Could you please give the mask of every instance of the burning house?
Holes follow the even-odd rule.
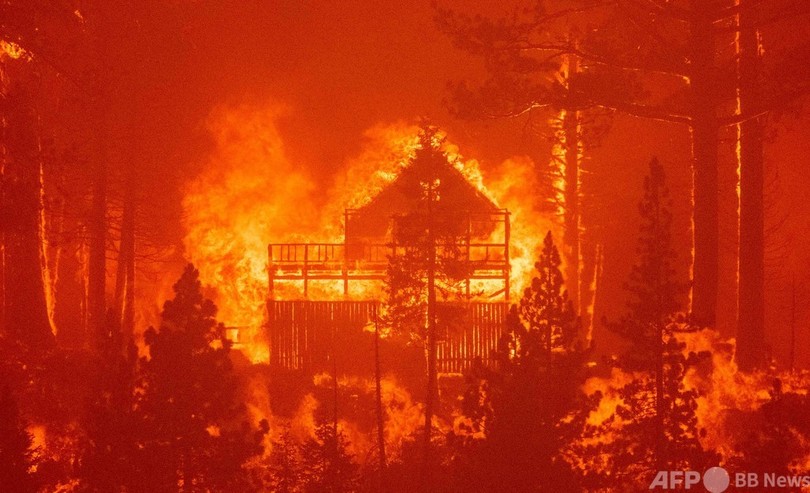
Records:
[[[270,362],[274,367],[312,372],[324,369],[337,339],[341,348],[351,348],[360,342],[364,328],[387,319],[396,331],[397,322],[386,316],[392,291],[408,294],[398,302],[418,306],[433,303],[436,320],[438,369],[442,372],[460,372],[476,358],[487,359],[497,344],[510,297],[510,211],[498,206],[467,179],[458,165],[441,152],[435,135],[423,135],[421,149],[401,170],[393,181],[359,208],[344,210],[342,242],[273,243],[268,246],[268,292],[266,325],[270,348]],[[424,326],[425,313],[416,308],[406,317],[417,326]]]

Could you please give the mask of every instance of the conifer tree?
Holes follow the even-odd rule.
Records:
[[[733,451],[728,459],[729,465],[735,470],[743,470],[761,475],[770,474],[790,476],[803,472],[798,465],[803,464],[810,451],[810,421],[806,418],[810,410],[810,396],[804,393],[783,389],[782,381],[775,378],[770,394],[770,398],[755,410],[747,411],[735,409],[730,411],[726,421],[728,444]]]
[[[607,427],[622,424],[616,440],[603,445],[596,453],[608,458],[608,476],[601,486],[638,488],[649,484],[649,470],[700,470],[714,460],[714,455],[704,451],[700,443],[696,413],[698,392],[683,385],[687,369],[698,363],[706,354],[684,353],[685,344],[677,339],[676,334],[696,330],[685,317],[678,314],[679,296],[685,295],[686,286],[677,282],[672,264],[675,254],[671,246],[670,227],[672,219],[669,195],[663,168],[654,158],[650,165],[650,174],[645,178],[643,198],[638,207],[642,220],[635,264],[626,285],[630,298],[626,315],[618,322],[607,325],[627,342],[627,350],[614,363],[620,368],[637,376],[618,391],[623,403],[617,406],[615,415],[602,424]]]
[[[257,429],[248,423],[244,405],[237,400],[236,390],[238,385],[228,354],[231,345],[224,335],[224,327],[215,320],[216,306],[202,295],[198,271],[189,264],[174,287],[175,299],[165,302],[159,332],[150,327],[145,334],[145,341],[149,349],[149,359],[142,359],[141,385],[143,392],[138,398],[136,407],[142,421],[143,433],[140,444],[142,473],[140,480],[145,483],[134,486],[155,492],[169,484],[183,484],[182,491],[247,491],[247,476],[242,466],[248,459],[261,453],[261,441],[268,428],[264,420]]]
[[[423,444],[424,450],[424,470],[422,476],[427,484],[435,462],[431,458],[432,423],[438,397],[437,345],[439,325],[444,329],[461,319],[458,307],[447,303],[440,305],[440,301],[457,301],[462,298],[461,283],[467,276],[468,267],[458,246],[466,231],[465,222],[457,211],[449,210],[442,198],[447,180],[442,179],[453,172],[451,159],[442,147],[444,140],[436,127],[424,124],[419,136],[420,143],[408,165],[409,173],[404,175],[402,187],[407,195],[419,198],[413,211],[396,217],[393,238],[394,254],[390,256],[385,280],[387,323],[400,333],[425,346],[427,382]]]
[[[520,314],[522,319],[527,325],[527,333],[539,339],[539,349],[551,354],[555,349],[569,349],[577,334],[577,318],[572,304],[569,300],[560,268],[561,260],[558,250],[554,244],[550,231],[546,236],[543,243],[543,250],[539,260],[535,264],[535,269],[539,275],[533,278],[531,284],[525,291],[520,301]]]
[[[567,446],[579,435],[590,407],[578,390],[584,381],[586,352],[576,345],[577,317],[564,289],[559,254],[550,233],[545,238],[543,251],[535,266],[537,274],[517,305],[512,306],[507,317],[505,331],[495,355],[497,363],[493,369],[477,365],[467,375],[468,386],[463,401],[464,411],[472,428],[470,432],[485,435],[484,444],[476,444],[467,452],[477,455],[477,467],[472,470],[487,470],[479,478],[481,491],[577,491],[577,481],[571,467],[564,459]]]
[[[301,491],[301,483],[302,479],[301,474],[300,451],[298,446],[291,434],[289,427],[286,427],[282,432],[277,440],[273,441],[273,446],[270,458],[270,476],[269,481],[271,490],[277,493],[296,493]]]
[[[359,485],[358,465],[354,463],[352,456],[347,450],[349,444],[344,434],[331,423],[321,425],[316,428],[315,437],[308,440],[302,447],[302,467],[303,491],[307,493],[345,493],[358,491]]]

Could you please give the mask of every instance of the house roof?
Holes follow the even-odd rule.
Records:
[[[502,210],[467,180],[461,171],[445,160],[434,160],[428,165],[418,165],[413,161],[401,171],[394,181],[385,188],[363,207],[354,211],[349,220],[347,231],[350,236],[361,237],[382,237],[386,235],[392,218],[425,211],[426,204],[425,191],[427,184],[432,183],[436,186],[437,198],[432,205],[434,213],[440,215],[466,213],[489,213]]]

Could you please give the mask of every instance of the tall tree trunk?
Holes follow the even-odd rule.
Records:
[[[98,137],[98,152],[93,166],[92,203],[88,228],[89,236],[88,283],[88,342],[97,349],[105,347],[109,342],[111,333],[106,320],[106,250],[107,228],[107,171],[108,145],[107,118],[100,98],[96,103],[97,107],[99,128]]]
[[[565,110],[562,124],[563,136],[565,144],[564,149],[565,170],[564,177],[565,190],[564,195],[564,251],[566,255],[566,286],[569,298],[579,315],[583,315],[582,303],[583,299],[581,283],[581,233],[580,180],[580,115],[571,94],[569,92],[570,103]],[[566,62],[567,66],[566,81],[570,88],[571,81],[579,71],[579,61],[577,56],[569,55]]]
[[[714,325],[716,316],[719,256],[718,247],[718,176],[717,141],[718,127],[715,115],[714,79],[713,75],[715,46],[711,13],[701,0],[691,0],[692,15],[691,44],[691,65],[690,82],[692,94],[692,125],[691,129],[693,156],[693,237],[694,243],[691,312],[696,323],[709,326]]]
[[[764,231],[764,169],[763,122],[760,117],[743,122],[739,128],[740,202],[739,281],[737,348],[736,360],[741,370],[750,371],[765,364],[764,309],[765,244]],[[748,17],[743,9],[740,16],[739,53],[739,86],[740,110],[744,113],[755,111],[759,96],[758,86],[759,67],[759,43],[755,20]],[[743,0],[742,7],[750,0]]]
[[[93,185],[93,201],[89,230],[90,236],[88,278],[88,319],[90,338],[96,346],[102,346],[109,340],[110,334],[106,322],[106,197],[107,189],[106,164],[98,163],[95,168],[96,174]]]
[[[121,226],[121,235],[119,245],[119,254],[117,264],[114,303],[114,318],[115,328],[119,333],[118,335],[123,343],[122,350],[126,345],[127,341],[131,339],[133,335],[134,309],[133,305],[134,299],[134,272],[135,240],[135,218],[136,214],[135,183],[133,171],[128,171],[125,186]]]
[[[570,300],[577,311],[581,314],[580,259],[581,254],[580,239],[580,188],[579,149],[579,116],[577,111],[568,109],[565,113],[563,124],[565,139],[565,187],[564,236],[565,250],[567,254],[566,267],[566,285]]]
[[[45,273],[43,269],[42,192],[41,168],[42,164],[38,118],[34,103],[35,97],[36,75],[32,74],[27,59],[6,62],[14,65],[7,91],[3,94],[4,104],[4,132],[6,153],[4,157],[2,210],[14,212],[4,216],[4,301],[5,331],[30,347],[41,348],[51,346],[54,341],[47,305]]]
[[[375,406],[377,425],[377,437],[379,469],[379,491],[387,491],[386,478],[386,459],[384,429],[384,419],[382,401],[381,376],[380,350],[379,345],[380,336],[379,329],[379,322],[376,307],[374,310],[374,325],[375,329],[374,336],[374,353],[375,375],[376,401]]]
[[[422,491],[431,491],[433,466],[431,438],[432,438],[432,419],[435,412],[434,408],[438,394],[437,384],[436,309],[436,291],[435,280],[437,265],[437,247],[434,226],[433,209],[434,193],[432,182],[428,191],[428,204],[427,208],[428,222],[427,234],[428,238],[427,300],[427,316],[426,327],[427,331],[426,344],[427,374],[427,391],[425,401],[425,415],[423,453]]]

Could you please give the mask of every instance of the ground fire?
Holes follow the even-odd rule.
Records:
[[[681,0],[326,2],[187,0],[2,0],[0,4],[0,493],[467,492],[810,491],[810,247],[810,173],[806,172],[810,147],[810,3],[792,0]]]

